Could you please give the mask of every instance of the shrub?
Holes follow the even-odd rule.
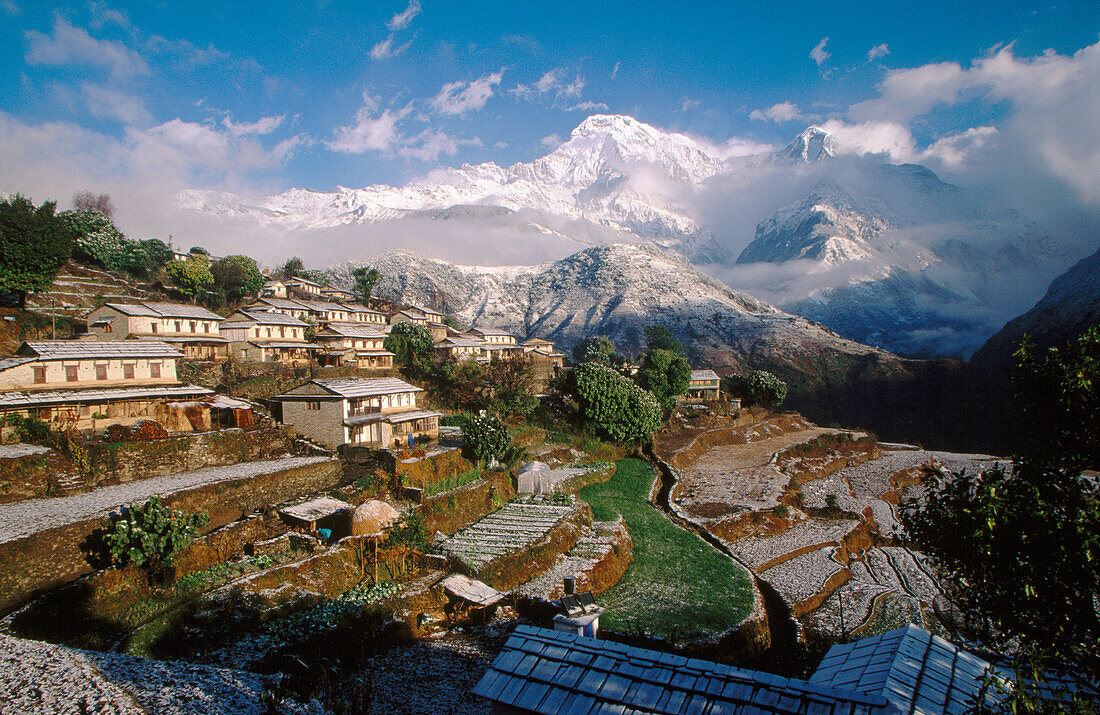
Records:
[[[145,419],[139,422],[132,428],[132,439],[139,441],[144,441],[162,439],[168,438],[170,436],[167,430],[159,423],[154,420]]]
[[[467,457],[486,463],[502,455],[508,446],[509,442],[506,428],[498,417],[489,415],[477,415],[469,418],[466,422],[463,433],[463,451]]]
[[[788,517],[789,513],[788,507],[782,504],[778,504],[773,510],[773,513],[780,518],[784,519]]]
[[[585,418],[617,443],[624,443],[645,439],[661,425],[662,410],[654,396],[611,368],[591,361],[577,367],[573,371],[578,398]]]
[[[112,424],[105,430],[105,441],[112,443],[117,443],[131,441],[133,438],[133,433],[128,427],[118,424]]]
[[[111,525],[106,529],[99,529],[90,536],[85,546],[89,562],[95,567],[121,567],[132,565],[143,568],[152,576],[158,576],[171,565],[178,553],[193,540],[199,528],[207,523],[209,518],[207,514],[187,514],[178,510],[172,510],[163,504],[158,496],[153,496],[145,504],[124,506],[120,512],[111,515]]]
[[[787,384],[770,372],[759,370],[754,372],[748,377],[747,386],[750,399],[755,403],[770,408],[779,407],[783,402],[787,394]]]

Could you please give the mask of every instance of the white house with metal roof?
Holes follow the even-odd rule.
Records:
[[[351,364],[360,368],[373,369],[389,369],[393,367],[394,354],[384,348],[385,335],[369,325],[335,322],[318,331],[313,340],[324,348],[324,355],[339,364]]]
[[[307,365],[313,354],[322,347],[306,340],[306,330],[309,326],[304,322],[290,315],[274,311],[242,309],[230,315],[222,325],[222,331],[229,344],[230,353],[234,358],[247,362],[282,362],[298,365]]]
[[[688,399],[715,400],[719,398],[720,388],[720,377],[712,370],[707,369],[705,370],[692,370],[687,395]]]
[[[85,429],[118,423],[129,424],[143,419],[156,417],[158,406],[169,400],[179,400],[213,395],[212,391],[199,387],[179,384],[175,364],[182,354],[166,342],[138,340],[119,341],[49,341],[24,343],[11,358],[0,360],[0,415],[15,414],[35,417],[61,426]]]
[[[288,289],[309,296],[320,296],[323,287],[319,284],[299,276],[285,279],[284,283]]]
[[[271,399],[282,406],[282,423],[293,425],[298,432],[332,449],[347,444],[380,447],[406,446],[412,440],[434,439],[438,437],[438,421],[442,413],[421,408],[418,404],[421,389],[395,378],[334,378],[313,380]]]
[[[220,334],[220,325],[224,318],[202,307],[184,304],[143,302],[132,304],[108,303],[89,312],[86,317],[89,335],[98,340],[117,340],[132,339],[157,340],[173,344],[188,358],[212,360],[224,359],[228,354],[228,343]]]

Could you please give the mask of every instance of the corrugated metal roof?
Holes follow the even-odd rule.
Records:
[[[352,323],[332,322],[317,337],[324,337],[331,332],[337,336],[371,339],[384,339],[386,336],[377,330],[367,325]]]
[[[119,358],[178,358],[184,355],[163,341],[153,340],[148,341],[126,340],[115,341],[81,340],[79,341],[59,341],[25,342],[17,352],[22,356],[34,356],[41,360],[84,359],[100,358],[104,359]]]
[[[31,392],[20,391],[0,393],[0,408],[40,406],[93,402],[97,403],[115,400],[129,399],[194,397],[214,394],[212,390],[192,385],[177,386],[117,388],[111,389],[63,390],[53,391]]]
[[[692,370],[690,379],[693,381],[719,381],[720,379],[718,375],[712,370],[706,369],[708,370]]]
[[[291,315],[267,310],[240,309],[227,320],[225,327],[232,327],[232,323],[240,321],[234,320],[234,316],[242,316],[246,319],[262,325],[289,325],[297,327],[306,327],[306,323]]]
[[[885,698],[724,665],[523,625],[518,627],[472,692],[494,701],[533,712],[573,713],[624,712],[653,713],[818,713],[822,715],[859,712],[874,715],[893,712]]]
[[[832,646],[810,679],[811,682],[853,689],[861,693],[882,695],[904,713],[943,713],[947,715],[960,715],[971,710],[980,694],[982,683],[990,668],[990,663],[914,625],[910,625],[881,635]]]

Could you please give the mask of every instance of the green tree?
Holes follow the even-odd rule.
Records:
[[[396,361],[402,366],[409,367],[419,371],[426,371],[432,361],[434,350],[434,343],[431,333],[426,327],[408,322],[404,322],[394,325],[384,343],[384,349],[394,353]]]
[[[1063,348],[1051,350],[1040,360],[1027,340],[1016,353],[1015,384],[1033,435],[1031,447],[1010,466],[1002,465],[974,474],[963,473],[929,477],[925,505],[912,501],[906,504],[901,517],[908,536],[933,558],[952,599],[964,615],[966,634],[998,647],[1018,645],[1024,673],[1038,669],[1027,665],[1041,662],[1089,673],[1100,671],[1100,483],[1081,469],[1100,465],[1096,442],[1096,419],[1100,411],[1100,331],[1096,326]],[[1036,690],[1026,683],[1015,692],[1025,694]]]
[[[167,265],[166,270],[173,283],[182,293],[194,299],[214,286],[214,280],[208,261],[196,256],[184,261],[173,261]]]
[[[769,408],[775,408],[781,405],[786,397],[788,389],[787,384],[771,373],[763,370],[757,370],[750,375],[746,382],[746,387],[749,399],[754,403]]]
[[[492,390],[492,409],[502,415],[525,416],[530,415],[539,402],[533,393],[534,365],[530,359],[517,357],[504,359],[495,356],[490,362],[487,371],[486,379]]]
[[[662,416],[661,407],[654,396],[611,368],[596,362],[588,362],[578,366],[572,371],[576,395],[585,419],[616,442],[625,443],[648,439],[649,435],[660,427]]]
[[[300,257],[295,256],[288,259],[277,272],[283,280],[289,279],[298,276],[305,270],[304,265]]]
[[[663,349],[651,349],[646,355],[635,378],[639,385],[653,394],[665,410],[671,410],[675,404],[675,397],[686,393],[690,384],[691,369],[686,359],[681,354]]]
[[[367,305],[371,297],[375,286],[383,275],[376,269],[364,266],[353,270],[352,273],[355,283],[353,290],[357,298],[363,305]]]
[[[70,225],[55,213],[56,203],[48,201],[39,206],[22,196],[16,195],[0,202],[0,292],[14,295],[20,306],[24,304],[27,293],[35,293],[49,286],[59,270],[70,257],[74,248],[75,234]]]
[[[486,414],[472,416],[467,419],[463,427],[463,450],[467,457],[482,463],[487,463],[501,456],[510,444],[506,428],[499,418]]]
[[[651,325],[644,328],[648,350],[666,350],[683,355],[685,352],[685,348],[682,342],[673,337],[666,327],[658,325]]]
[[[128,248],[128,241],[107,216],[96,210],[74,210],[60,213],[76,234],[75,257],[86,262],[97,264],[109,270],[117,271],[122,269],[122,264]]]
[[[171,566],[178,553],[193,540],[199,528],[207,523],[210,518],[205,514],[187,514],[178,510],[173,510],[163,504],[158,496],[153,496],[145,504],[124,506],[120,512],[112,514],[110,526],[92,535],[86,547],[90,563],[97,567],[134,565],[143,568],[153,577],[159,577],[166,568]]]
[[[229,255],[209,266],[216,285],[223,291],[227,299],[234,302],[238,301],[245,297],[259,293],[263,287],[265,280],[254,259],[243,255]]]
[[[616,351],[614,344],[608,338],[601,336],[593,336],[586,339],[574,347],[573,352],[574,360],[579,363],[594,362],[616,368],[622,368],[628,361]]]

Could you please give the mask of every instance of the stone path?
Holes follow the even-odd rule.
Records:
[[[163,476],[97,489],[93,491],[65,497],[29,500],[0,505],[0,543],[5,543],[54,528],[105,516],[124,505],[144,501],[154,495],[166,495],[214,483],[253,477],[331,460],[327,457],[289,457],[280,459],[252,462]]]

